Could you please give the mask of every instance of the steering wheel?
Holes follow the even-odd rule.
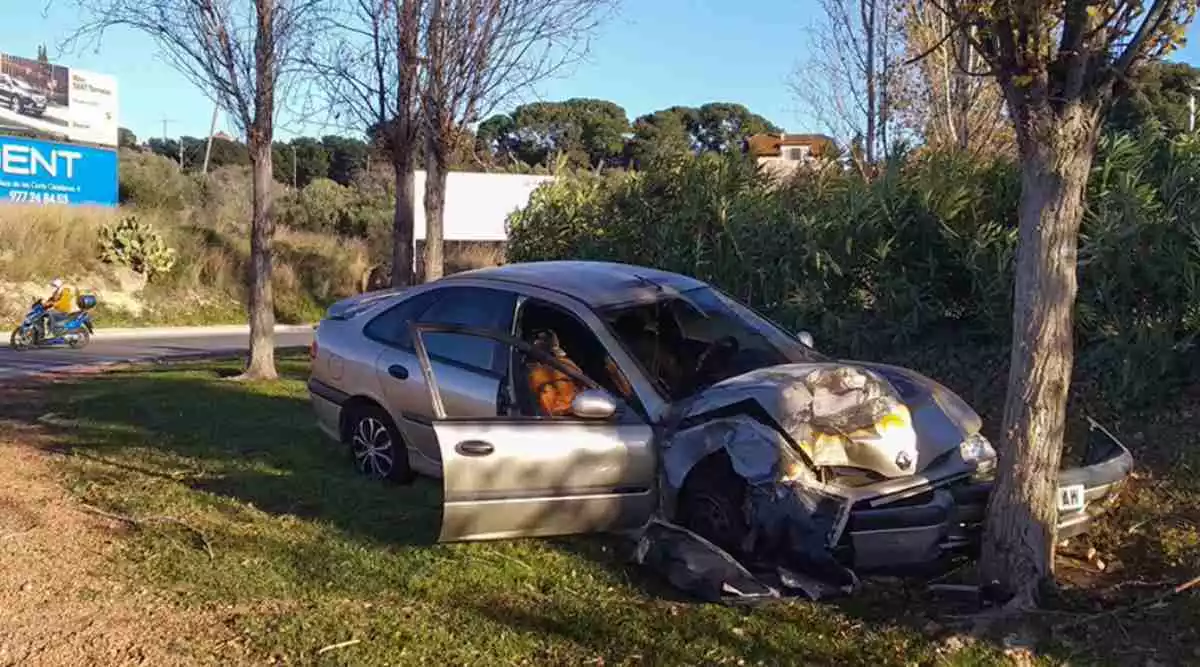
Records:
[[[702,378],[708,364],[716,355],[727,357],[737,353],[740,349],[740,344],[737,338],[733,336],[725,336],[715,340],[707,346],[705,350],[698,356],[696,365],[693,371],[693,376],[698,381]]]

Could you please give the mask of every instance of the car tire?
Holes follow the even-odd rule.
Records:
[[[679,524],[706,539],[735,557],[739,555],[750,532],[745,508],[748,486],[745,480],[736,474],[726,454],[722,451],[708,456],[693,467],[686,478],[677,500],[676,519]]]
[[[410,483],[414,476],[409,464],[407,447],[391,418],[384,410],[374,405],[364,405],[352,409],[347,421],[346,437],[356,468],[360,473],[373,478],[401,483]]]

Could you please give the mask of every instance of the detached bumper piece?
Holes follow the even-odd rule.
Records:
[[[813,601],[850,594],[859,587],[857,577],[847,569],[843,571],[845,576],[840,583],[832,583],[827,579],[779,567],[768,570],[756,567],[754,572],[719,547],[681,526],[658,519],[653,519],[642,528],[637,540],[633,561],[656,572],[678,589],[704,601],[744,605],[800,595]]]
[[[961,479],[917,494],[893,499],[881,498],[861,502],[852,507],[847,528],[839,545],[839,558],[858,571],[919,570],[938,563],[946,556],[958,553],[973,553],[978,546],[993,480]],[[1059,538],[1067,538],[1086,533],[1092,520],[1109,509],[1133,467],[1133,457],[1126,447],[1101,425],[1090,419],[1088,447],[1081,466],[1061,471],[1059,477]]]

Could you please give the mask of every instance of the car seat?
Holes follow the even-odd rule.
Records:
[[[558,368],[537,358],[531,357],[527,362],[527,378],[533,406],[540,415],[554,417],[570,415],[572,404],[576,395],[583,389],[576,380]],[[532,343],[534,348],[553,358],[561,365],[583,375],[578,365],[567,356],[560,346],[557,334],[551,330],[541,330],[535,333]]]

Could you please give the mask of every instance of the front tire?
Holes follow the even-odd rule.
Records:
[[[373,478],[403,483],[411,482],[414,476],[409,465],[407,448],[398,430],[387,413],[376,405],[356,407],[348,419],[347,440],[354,458],[355,467],[360,473]]]
[[[688,475],[678,497],[676,516],[679,524],[706,539],[736,558],[745,550],[745,541],[750,532],[746,514],[747,482],[734,471],[727,455],[722,451],[709,456],[695,465]]]

